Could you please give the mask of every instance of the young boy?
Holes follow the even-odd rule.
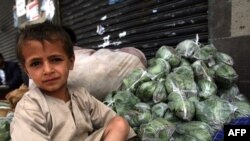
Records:
[[[29,90],[18,103],[15,109],[14,117],[11,126],[11,135],[12,141],[100,141],[124,141],[134,136],[135,136],[134,132],[129,126],[126,120],[121,117],[116,115],[116,113],[92,96],[83,88],[76,87],[67,85],[67,82],[69,71],[73,69],[74,63],[74,58],[73,45],[68,35],[61,27],[48,22],[28,26],[22,29],[17,40],[17,49],[16,47],[17,56],[23,68],[36,85],[36,87]]]

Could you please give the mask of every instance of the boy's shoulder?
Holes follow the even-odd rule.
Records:
[[[20,108],[26,110],[38,110],[42,108],[40,107],[46,107],[43,105],[47,102],[46,101],[43,95],[39,89],[37,88],[31,88],[33,89],[29,89],[23,96],[17,104],[16,109]]]
[[[76,97],[78,100],[83,101],[87,101],[89,102],[98,100],[94,97],[94,96],[90,94],[86,88],[79,86],[69,86],[71,85],[68,86],[70,93],[74,96],[72,97]]]
[[[77,97],[81,96],[79,97],[86,97],[90,96],[90,95],[86,88],[78,86],[74,86],[68,85],[69,92],[75,96]]]

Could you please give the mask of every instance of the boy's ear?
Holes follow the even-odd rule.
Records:
[[[70,70],[72,70],[74,66],[75,58],[74,54],[73,56],[69,58],[70,64]]]
[[[22,68],[29,78],[30,78],[29,74],[25,66],[26,65],[22,65]]]

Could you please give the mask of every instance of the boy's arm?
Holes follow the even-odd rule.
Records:
[[[99,129],[105,127],[105,126],[113,117],[117,115],[113,110],[94,97],[92,96],[90,96],[90,111],[91,115],[90,116],[93,124],[96,129]],[[136,136],[136,135],[132,128],[130,128],[130,132],[128,136],[128,139],[133,137]]]
[[[20,101],[19,105],[16,107],[13,120],[11,123],[11,128],[10,130],[12,141],[21,141],[19,140],[26,141],[50,141],[50,138],[47,132],[46,126],[45,125],[46,121],[44,116],[41,114],[43,113],[33,109],[26,109],[24,105],[25,104],[27,104],[27,101]],[[34,108],[36,107],[33,105],[28,105],[31,106]]]

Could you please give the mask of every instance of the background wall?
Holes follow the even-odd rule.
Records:
[[[129,0],[125,0],[119,3],[110,5],[107,0],[106,1],[100,0],[91,1],[73,0],[60,0],[59,4],[60,6],[61,23],[69,27],[74,30],[77,36],[77,45],[84,48],[91,48],[96,49],[104,47],[114,49],[124,47],[135,47],[143,51],[147,58],[149,59],[155,56],[155,53],[162,45],[175,46],[180,42],[186,39],[195,39],[197,33],[199,36],[199,41],[205,44],[208,40],[208,0]]]
[[[0,0],[0,51],[3,55],[5,58],[5,60],[9,60],[16,61],[15,51],[14,49],[15,45],[15,41],[17,32],[17,30],[18,29],[14,28],[13,11],[12,11],[15,0]]]
[[[239,85],[240,92],[250,97],[250,72],[249,74],[250,68],[250,30],[250,0],[209,0],[209,36],[210,42],[214,43],[215,46],[221,51],[227,53],[233,57],[234,61],[234,67],[239,76],[238,87]]]

